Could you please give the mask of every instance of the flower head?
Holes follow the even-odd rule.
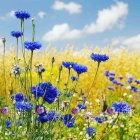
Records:
[[[87,129],[86,127],[86,132],[89,136],[94,133],[96,132],[95,128],[89,127]]]
[[[24,47],[29,50],[33,51],[37,49],[40,49],[41,48],[41,44],[38,42],[31,42],[27,41],[25,42],[24,43]]]
[[[99,63],[102,62],[106,61],[110,58],[105,54],[98,54],[92,53],[90,57],[91,57],[91,59]]]
[[[22,32],[18,31],[12,31],[11,34],[11,36],[18,38],[22,36],[24,34]]]
[[[9,120],[5,122],[6,128],[11,128],[11,121]]]
[[[17,102],[20,102],[24,101],[25,98],[23,94],[22,93],[18,93],[11,96],[11,98]]]
[[[64,125],[68,127],[69,128],[73,127],[75,122],[75,118],[70,114],[65,114],[67,115],[63,116],[63,119],[62,117]]]
[[[35,98],[38,97],[43,97],[43,99],[44,101],[49,103],[50,104],[54,102],[56,97],[61,95],[60,94],[60,93],[56,87],[53,87],[51,83],[41,82],[43,83],[39,83],[38,85],[32,87],[31,90],[31,91]]]
[[[8,107],[3,107],[1,108],[0,109],[0,113],[2,114],[6,114],[8,111]]]
[[[80,109],[86,109],[86,105],[84,104],[79,104],[76,106]]]
[[[15,76],[19,76],[22,71],[21,67],[20,66],[16,64],[17,65],[13,65],[13,66],[10,73],[11,74]]]
[[[102,123],[103,122],[103,118],[99,117],[95,117],[95,121],[99,123]]]
[[[76,76],[71,76],[71,80],[73,81],[77,81],[78,80]]]
[[[73,67],[76,63],[72,62],[63,61],[62,64],[65,68],[69,69]]]
[[[72,67],[75,72],[77,72],[77,74],[81,74],[87,72],[88,68],[86,66],[78,64],[74,64],[76,65],[72,65],[74,66]]]
[[[39,115],[44,116],[46,114],[46,110],[44,106],[41,105],[37,105],[36,108],[36,113]]]
[[[36,64],[35,67],[35,72],[39,74],[43,74],[41,73],[45,72],[45,67],[44,69],[42,64]]]
[[[15,109],[21,111],[27,111],[32,109],[33,105],[33,104],[29,102],[26,102],[22,101],[24,102],[16,102],[15,105]]]
[[[77,108],[73,108],[71,111],[73,115],[74,113],[74,115],[78,113],[78,109]]]
[[[125,102],[114,102],[112,105],[113,109],[114,107],[115,112],[120,112],[124,114],[128,113],[129,112],[131,107],[130,106],[130,105]]]
[[[21,19],[26,19],[30,18],[30,14],[28,12],[24,11],[15,11],[15,14],[16,18]]]

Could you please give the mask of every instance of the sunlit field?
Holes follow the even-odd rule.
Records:
[[[133,139],[136,140],[140,139],[140,59],[140,52],[130,51],[125,49],[115,50],[113,46],[107,46],[103,48],[87,48],[76,50],[73,48],[67,48],[63,51],[59,51],[49,46],[43,46],[37,41],[36,43],[35,36],[36,25],[34,19],[32,19],[32,38],[30,42],[24,39],[25,36],[24,31],[25,28],[24,23],[30,16],[27,12],[16,11],[14,15],[18,18],[16,22],[22,26],[17,33],[17,31],[11,32],[11,35],[15,44],[10,50],[7,49],[6,38],[2,38],[2,43],[0,57],[0,136],[0,140],[89,140],[129,140]]]

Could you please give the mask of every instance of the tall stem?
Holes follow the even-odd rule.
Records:
[[[4,92],[5,98],[6,96],[6,78],[5,65],[5,42],[6,42],[5,38],[2,39],[3,45],[3,69],[4,83]],[[6,98],[6,99],[7,99],[8,98]]]
[[[16,38],[17,42],[17,50],[16,50],[17,62],[18,64],[18,37]]]
[[[32,67],[33,55],[33,49],[31,52],[30,65],[30,76],[31,86],[32,88]]]
[[[93,86],[95,82],[99,68],[100,64],[99,62],[98,64],[95,75],[94,76],[92,83],[87,93],[87,97],[88,97]]]

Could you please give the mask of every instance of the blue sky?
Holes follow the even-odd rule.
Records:
[[[36,20],[36,40],[41,42],[45,48],[49,42],[58,48],[62,48],[68,44],[72,44],[79,48],[82,48],[84,44],[94,45],[93,46],[97,45],[102,47],[111,44],[118,46],[124,46],[131,49],[139,49],[140,39],[140,20],[139,16],[140,12],[140,0],[120,0],[122,1],[116,0],[19,0],[1,0],[0,17],[0,37],[6,37],[7,42],[8,46],[10,45],[14,45],[14,41],[10,34],[12,30],[20,30],[20,22],[13,15],[14,11],[19,10],[25,10],[29,12]],[[26,20],[25,27],[25,35],[27,40],[31,40],[31,19]]]

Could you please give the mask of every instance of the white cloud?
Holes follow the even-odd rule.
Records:
[[[84,30],[88,33],[92,33],[93,35],[93,33],[104,32],[106,30],[111,29],[115,26],[119,26],[120,28],[124,26],[123,22],[123,18],[128,14],[128,5],[126,3],[122,2],[117,2],[116,5],[113,5],[109,8],[108,8],[98,11],[98,13],[96,21],[90,24],[85,26]]]
[[[40,11],[40,13],[39,11],[37,15],[42,19],[45,17],[46,13],[42,11]]]
[[[52,41],[68,39],[76,39],[81,37],[85,35],[99,33],[99,32],[103,32],[107,30],[114,28],[112,27],[117,27],[120,29],[124,27],[124,23],[123,19],[125,18],[128,13],[128,6],[126,3],[122,2],[116,2],[116,4],[111,6],[112,7],[108,8],[98,11],[98,15],[96,21],[91,23],[92,24],[86,25],[81,29],[71,29],[68,23],[60,24],[59,25],[57,24],[48,32],[43,36],[43,41]],[[59,3],[61,1],[55,1]]]
[[[72,2],[66,3],[63,2],[58,0],[59,1],[55,1],[53,7],[53,9],[58,10],[64,10],[71,14],[77,14],[81,12],[82,6],[80,4]]]
[[[63,23],[65,24],[55,25],[52,30],[46,33],[43,37],[43,41],[53,41],[67,39],[75,39],[81,37],[81,31],[76,29],[70,29],[69,25],[67,23]]]
[[[11,11],[7,14],[9,17],[15,17],[15,11],[13,10]]]
[[[16,12],[13,10],[11,11],[4,16],[0,16],[0,20],[4,20],[15,17],[14,13]]]
[[[128,47],[130,49],[140,49],[140,34],[137,35],[124,39],[121,44],[124,46]]]

